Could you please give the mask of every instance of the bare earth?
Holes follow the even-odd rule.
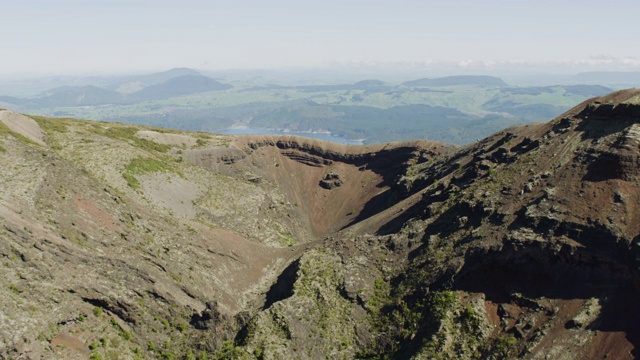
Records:
[[[36,121],[24,115],[5,110],[0,110],[0,120],[11,130],[23,136],[40,145],[45,146],[44,138],[44,134]]]

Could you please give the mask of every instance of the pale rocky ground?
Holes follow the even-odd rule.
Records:
[[[12,131],[23,136],[39,145],[46,146],[43,140],[44,138],[44,134],[37,123],[37,122],[27,116],[9,111],[5,110],[0,110],[0,121]]]

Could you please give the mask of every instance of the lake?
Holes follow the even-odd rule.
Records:
[[[353,140],[340,137],[325,133],[300,132],[288,131],[282,131],[270,129],[254,128],[230,128],[215,132],[222,134],[235,135],[291,135],[318,139],[337,143],[355,145],[362,145],[364,140]]]

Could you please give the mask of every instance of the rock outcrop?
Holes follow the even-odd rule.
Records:
[[[334,173],[335,172],[331,172],[329,173],[324,175],[322,179],[321,181],[320,179],[319,185],[323,188],[330,190],[334,189],[334,188],[342,186],[343,182],[338,174]]]

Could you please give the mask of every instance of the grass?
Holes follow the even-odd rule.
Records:
[[[283,246],[287,247],[291,247],[295,245],[296,243],[293,236],[290,231],[285,232],[280,231],[278,234],[279,241]]]
[[[177,324],[176,325],[176,329],[180,332],[182,333],[186,331],[188,327],[185,322],[181,322]]]
[[[140,188],[140,184],[135,175],[140,175],[148,173],[163,172],[168,172],[175,173],[184,178],[183,174],[178,171],[164,162],[151,158],[142,158],[138,157],[133,159],[129,164],[125,166],[125,171],[123,176],[130,187],[136,190]]]
[[[144,150],[151,152],[159,152],[164,153],[168,152],[171,148],[169,145],[161,144],[148,140],[137,137],[136,134],[140,129],[136,127],[123,126],[114,124],[110,124],[111,126],[101,132],[101,135],[130,143],[132,145]]]
[[[39,116],[29,116],[38,123],[42,130],[48,133],[55,132],[64,133],[68,132],[68,126],[70,122],[75,120],[68,118],[51,118]]]
[[[128,186],[136,190],[140,188],[140,184],[136,177],[128,173],[123,173],[123,176],[127,182]]]

